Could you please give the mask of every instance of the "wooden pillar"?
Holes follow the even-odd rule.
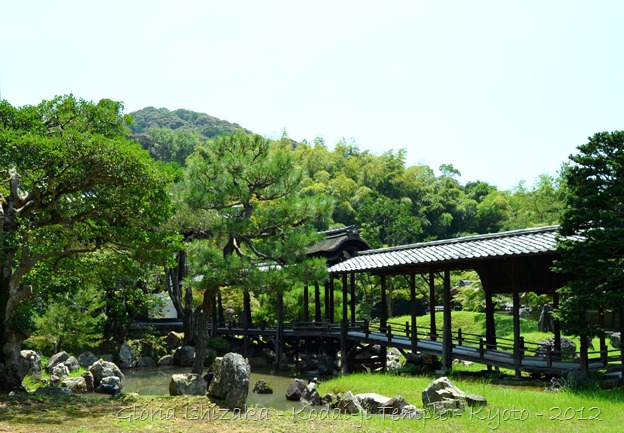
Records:
[[[600,347],[601,359],[606,367],[608,360],[607,347],[605,337],[605,317],[604,308],[600,307],[598,312],[599,316],[599,327],[601,331],[600,338]]]
[[[321,314],[321,312],[320,289],[319,284],[320,283],[316,282],[314,283],[315,291],[315,322],[321,322],[322,319]]]
[[[495,349],[496,339],[495,319],[494,312],[493,296],[490,285],[489,276],[490,269],[486,266],[485,272],[482,277],[482,286],[485,294],[486,336],[487,349]]]
[[[451,370],[452,364],[452,349],[453,345],[452,341],[451,304],[450,270],[444,270],[444,290],[443,294],[444,314],[443,344],[442,363],[442,367],[447,373]]]
[[[433,271],[430,271],[429,276],[429,299],[430,321],[430,325],[431,338],[434,342],[437,340],[436,335],[437,333],[435,315],[435,275]]]
[[[280,368],[280,362],[282,357],[283,349],[283,325],[284,319],[283,298],[283,294],[281,290],[279,290],[277,298],[277,321],[275,341],[276,342],[275,355],[276,353],[275,365],[277,370],[281,369]]]
[[[329,287],[329,282],[325,280],[324,285],[324,301],[325,313],[324,317],[326,322],[330,322],[330,303],[329,305],[330,300]]]
[[[351,272],[353,273],[350,273],[350,302],[351,322],[354,326],[356,321],[355,306],[356,299],[355,294],[355,273]]]
[[[623,337],[624,335],[624,309],[619,310],[619,324],[620,336]],[[624,344],[620,344],[620,356],[622,377],[624,378]]]
[[[334,278],[330,277],[329,284],[329,290],[330,296],[329,301],[329,323],[334,324],[335,322],[335,291]]]
[[[304,284],[303,297],[303,321],[305,322],[309,322],[309,289],[307,279]]]
[[[517,285],[515,269],[515,259],[512,259],[512,278],[513,318],[514,342],[514,361],[515,377],[520,379],[521,373],[520,369],[521,361],[521,354],[520,313],[520,303],[518,285]]]
[[[221,290],[219,289],[217,290],[218,302],[218,319],[220,324],[225,324],[224,311],[222,301],[222,297]]]
[[[387,318],[388,320],[387,312],[388,314],[387,305],[387,284],[386,275],[382,273],[381,278],[381,303],[380,326],[384,329],[387,325]]]
[[[579,354],[580,356],[580,360],[581,376],[585,378],[589,378],[589,372],[588,349],[588,336],[584,335],[580,336],[580,350]]]
[[[342,275],[342,307],[341,330],[340,348],[342,373],[348,373],[347,350],[347,338],[349,322],[348,321],[348,303],[347,299],[348,291],[347,275],[346,273]]]
[[[244,291],[243,304],[243,322],[247,327],[251,326],[252,322],[251,311],[251,306],[250,295],[249,291],[245,289]]]
[[[212,293],[210,296],[212,297],[212,302],[211,321],[212,327],[210,335],[215,337],[216,333],[218,324],[218,319],[217,315],[218,315],[217,301],[217,297],[216,293]]]
[[[418,337],[417,337],[416,300],[415,288],[416,286],[416,275],[414,270],[410,270],[410,294],[411,316],[411,349],[414,354],[417,350],[417,343]]]
[[[383,332],[387,326],[387,315],[388,311],[387,309],[386,286],[387,282],[386,279],[386,275],[382,273],[381,278],[381,309],[380,326]],[[387,347],[382,343],[380,346],[380,357],[382,372],[386,372],[387,362]]]
[[[555,355],[554,360],[560,360],[561,356],[561,328],[559,320],[553,318],[554,347]],[[556,282],[556,278],[557,277],[553,276],[553,290],[552,294],[553,310],[558,309],[559,305],[559,295],[557,291]]]

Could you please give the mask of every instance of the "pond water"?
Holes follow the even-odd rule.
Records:
[[[274,372],[268,370],[250,373],[250,388],[247,400],[247,406],[256,405],[263,407],[272,407],[281,410],[299,409],[303,407],[299,402],[288,401],[285,397],[285,392],[296,377],[286,372]],[[125,376],[123,392],[135,392],[142,395],[168,395],[170,382],[172,374],[191,373],[191,368],[171,366],[162,366],[158,367],[149,367],[126,369],[123,372]],[[266,381],[273,389],[273,394],[257,394],[252,392],[253,386],[260,379]]]

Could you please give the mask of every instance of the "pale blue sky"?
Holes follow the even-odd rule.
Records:
[[[502,188],[511,188],[523,179],[530,185],[540,173],[556,175],[561,163],[595,132],[624,129],[624,24],[624,1],[526,0],[335,1],[170,1],[0,0],[0,86],[2,97],[15,105],[33,104],[67,92],[88,100],[107,98],[124,101],[127,113],[148,106],[200,111],[236,123],[267,136],[280,135],[284,127],[292,139],[310,141],[321,135],[331,148],[342,136],[375,153],[406,148],[409,164],[424,163],[436,169],[443,163],[451,163],[462,173],[461,182],[482,179]]]

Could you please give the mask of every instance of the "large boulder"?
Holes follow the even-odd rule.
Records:
[[[361,405],[368,414],[379,414],[384,412],[384,407],[387,407],[387,403],[391,400],[390,397],[385,396],[375,393],[363,393],[355,395],[355,396]]]
[[[117,365],[111,362],[100,359],[94,363],[89,367],[89,371],[93,377],[94,386],[96,389],[100,387],[104,378],[110,377],[114,377],[119,378],[120,390],[123,386],[124,375],[123,374]]]
[[[300,401],[303,394],[306,388],[306,384],[304,380],[300,379],[295,379],[288,387],[285,395],[287,400],[294,401]]]
[[[205,380],[198,374],[189,373],[187,374],[173,374],[169,386],[169,392],[171,396],[182,395],[206,395],[207,387]]]
[[[306,387],[301,397],[301,402],[308,405],[321,405],[321,398],[319,393],[315,382],[310,382]]]
[[[84,352],[79,355],[78,360],[79,365],[83,367],[88,368],[99,359],[99,358],[89,351],[85,352]]]
[[[20,377],[24,377],[30,375],[37,378],[41,378],[42,368],[41,356],[36,352],[32,350],[22,350],[20,353]]]
[[[73,356],[69,356],[63,363],[68,368],[70,372],[80,369],[80,365],[78,360]]]
[[[571,339],[564,337],[560,337],[561,345],[561,352],[562,358],[567,359],[572,359],[576,357],[576,345]],[[539,356],[546,356],[548,349],[554,350],[555,342],[554,336],[543,340],[539,342],[535,353]]]
[[[173,363],[173,355],[163,355],[159,360],[157,364],[160,366],[172,365]]]
[[[358,399],[353,394],[350,390],[341,397],[336,406],[341,412],[348,414],[355,415],[364,412],[364,410]]]
[[[126,343],[122,343],[119,353],[120,368],[132,368],[136,366],[138,360],[137,355],[133,347]]]
[[[191,346],[183,346],[175,351],[173,359],[173,363],[178,366],[193,366],[194,361],[195,357],[195,349]]]
[[[58,397],[63,397],[72,396],[73,394],[71,390],[67,388],[60,387],[54,386],[47,386],[43,387],[38,387],[34,394],[45,396]]]
[[[65,388],[70,389],[73,393],[78,394],[82,394],[88,392],[87,384],[84,377],[70,377],[64,378],[61,382],[61,386]]]
[[[46,370],[50,375],[52,372],[54,367],[62,363],[68,359],[69,355],[64,351],[52,355],[51,357],[50,357],[46,366]]]
[[[172,350],[177,348],[181,346],[183,342],[184,338],[184,334],[172,331],[170,331],[165,338],[165,343],[168,350]]]
[[[246,359],[242,355],[234,353],[227,353],[219,362],[215,361],[215,374],[208,391],[209,395],[223,401],[225,406],[231,409],[239,408],[240,409],[244,408],[249,390],[250,367]]]
[[[430,383],[426,389],[422,391],[422,397],[423,403],[426,408],[431,408],[438,412],[442,413],[448,410],[463,410],[466,405],[473,406],[486,405],[487,401],[484,397],[474,394],[468,394],[458,388],[446,377],[441,377]]]
[[[136,366],[139,367],[152,367],[157,365],[156,361],[150,357],[145,356],[138,359]]]

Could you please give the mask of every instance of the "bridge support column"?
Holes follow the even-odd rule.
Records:
[[[280,370],[280,367],[283,350],[283,325],[284,320],[283,299],[283,294],[280,289],[277,298],[277,322],[275,340],[275,344],[276,348],[275,352],[276,356],[275,362],[276,370]]]
[[[555,356],[555,360],[560,360],[561,356],[561,328],[559,320],[555,319],[553,321],[554,344]],[[553,309],[557,309],[559,306],[559,295],[556,289],[556,278],[557,277],[553,276],[553,287],[552,292]]]
[[[512,259],[512,294],[513,304],[512,308],[513,312],[514,347],[513,357],[514,361],[515,377],[520,379],[521,373],[520,369],[521,363],[521,358],[522,356],[521,351],[520,314],[520,301],[517,281],[516,280],[517,277],[515,271],[515,260]]]
[[[320,290],[319,283],[315,281],[314,285],[315,289],[315,322],[318,322],[317,323],[322,321],[321,312]]]
[[[303,319],[305,323],[309,322],[309,289],[307,279],[304,284],[303,299]]]
[[[350,303],[351,321],[352,325],[355,325],[356,320],[355,309],[355,304],[356,300],[355,293],[355,273],[351,272],[353,273],[350,273]]]
[[[341,369],[344,374],[348,373],[347,347],[348,321],[348,302],[347,297],[348,293],[347,274],[342,274],[342,307],[341,330],[340,348],[341,360]]]
[[[382,332],[386,332],[387,322],[388,317],[387,300],[387,277],[384,273],[381,276],[381,308],[380,327]],[[380,358],[382,365],[382,372],[386,373],[387,361],[387,347],[382,344],[380,348]]]
[[[444,272],[444,291],[443,295],[444,311],[443,347],[442,360],[442,367],[446,373],[450,372],[452,365],[452,353],[453,341],[452,343],[451,314],[450,271],[446,270]]]
[[[410,273],[410,294],[411,316],[411,349],[414,354],[417,350],[417,339],[418,341],[417,332],[416,307],[416,298],[415,294],[416,278],[415,271],[412,270]]]
[[[437,339],[436,335],[437,333],[435,317],[435,308],[436,304],[435,293],[435,275],[433,271],[429,271],[429,299],[430,321],[430,326],[431,340],[436,341]]]
[[[329,323],[334,324],[335,322],[335,289],[334,278],[330,277],[329,284]]]

